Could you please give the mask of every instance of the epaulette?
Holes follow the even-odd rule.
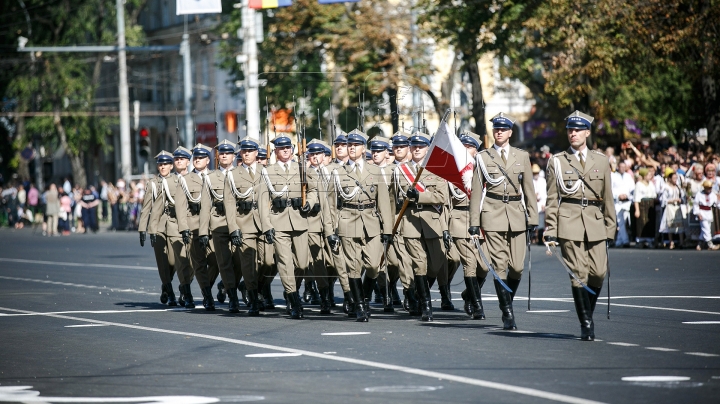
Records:
[[[486,152],[484,153],[489,153],[489,148],[486,148],[482,150],[478,153],[482,153]]]
[[[558,157],[562,156],[565,152],[561,152],[554,154],[553,157]]]
[[[592,152],[596,154],[603,155],[601,156],[608,157],[603,153],[602,152],[595,150],[590,150],[590,152]]]

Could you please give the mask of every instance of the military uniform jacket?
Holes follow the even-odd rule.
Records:
[[[425,187],[425,191],[419,193],[417,204],[411,202],[401,220],[398,229],[398,235],[409,238],[438,238],[442,236],[443,231],[448,230],[447,217],[445,213],[449,195],[447,181],[424,169],[419,180]],[[405,198],[406,193],[411,184],[400,171],[402,166],[408,167],[413,174],[417,174],[411,163],[403,163],[396,167],[393,173],[390,189],[393,209],[400,209]]]
[[[573,241],[597,241],[614,238],[616,229],[616,219],[612,193],[611,174],[608,158],[600,152],[588,150],[584,169],[570,149],[564,152],[554,155],[548,162],[546,174],[548,196],[546,208],[546,224],[545,235]],[[584,207],[579,204],[563,202],[563,199],[581,199],[583,196],[589,200],[595,200],[602,199],[600,206],[589,205]],[[598,195],[597,197],[580,179],[578,172],[582,174],[589,185]],[[557,184],[562,180],[562,185]],[[572,192],[573,187],[577,189]]]
[[[270,211],[266,185],[261,175],[261,165],[257,164],[254,178],[244,166],[234,167],[227,172],[226,179],[224,183],[224,205],[228,230],[231,234],[234,230],[239,230],[244,234],[259,234],[269,230],[273,227],[270,221]]]
[[[168,237],[181,237],[180,231],[189,230],[187,219],[187,200],[179,184],[180,175],[176,174],[172,174],[167,177],[158,179],[161,185],[158,189],[158,195],[152,203],[153,209],[151,211],[148,233],[153,234],[164,234]]]
[[[202,194],[200,217],[200,224],[199,235],[207,235],[213,231],[223,233],[229,233],[227,221],[224,206],[224,190],[227,171],[223,172],[220,168],[207,174],[205,178],[205,187]]]
[[[319,167],[317,168],[310,166],[307,172],[308,182],[313,182],[317,190],[319,198],[317,203],[311,206],[311,211],[306,213],[302,212],[300,213],[308,219],[308,231],[314,233],[324,233],[328,236],[334,231],[332,225],[332,217],[324,214],[323,211],[329,209],[328,194],[327,190],[330,178],[330,174],[325,167]],[[324,222],[328,220],[327,229]]]
[[[396,167],[397,166],[393,163],[380,167],[379,167],[383,181],[389,188],[390,184],[391,186],[393,173]]]
[[[187,218],[187,223],[191,231],[199,231],[200,225],[200,216],[203,191],[205,187],[204,178],[201,173],[199,174],[193,171],[190,171],[180,179],[178,183],[181,191],[179,199],[185,199],[187,208],[186,208],[184,213]],[[176,212],[180,215],[181,210]]]
[[[354,166],[346,165],[338,167],[333,171],[328,199],[330,206],[328,213],[333,217],[337,217],[337,229],[339,237],[364,238],[371,238],[383,234],[390,234],[393,226],[393,212],[387,188],[383,181],[379,167],[365,163],[361,173]]]
[[[146,190],[142,205],[140,218],[138,224],[138,232],[146,232],[149,224],[149,220],[154,200],[162,188],[160,177],[158,176],[146,182]]]
[[[450,207],[448,217],[449,222],[448,226],[450,234],[453,238],[459,238],[466,239],[471,237],[468,231],[470,220],[470,214],[469,210],[470,204],[470,199],[463,190],[456,187],[452,184],[448,183],[450,195]]]
[[[528,153],[510,146],[506,165],[493,146],[478,153],[476,159],[482,159],[491,180],[502,180],[504,176],[499,167],[503,168],[518,191],[505,179],[497,185],[492,184],[484,175],[478,163],[473,175],[471,200],[470,225],[482,227],[485,231],[505,232],[509,230],[515,232],[522,232],[526,230],[526,224],[533,226],[538,226],[538,211],[531,166]],[[489,195],[501,197],[505,195],[516,198],[520,196],[521,200],[505,202],[488,196]],[[486,187],[486,195],[483,200],[483,187]],[[518,180],[522,173],[522,181]],[[482,200],[482,209],[479,208]]]
[[[294,208],[291,206],[277,207],[272,203],[281,203],[293,198],[301,198],[301,180],[298,162],[292,161],[287,172],[281,167],[280,162],[270,165],[262,170],[262,176],[266,183],[267,187],[267,192],[261,198],[265,201],[270,201],[270,221],[275,230],[287,232],[294,231],[308,231],[308,223],[307,218],[302,215],[299,209]],[[315,183],[308,181],[306,195],[306,200],[312,208],[318,201],[317,187]]]

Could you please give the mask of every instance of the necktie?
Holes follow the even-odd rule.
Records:
[[[248,172],[253,180],[255,179],[254,171],[249,165],[247,168]]]
[[[507,161],[505,153],[505,149],[501,149],[501,157],[505,165],[507,164]]]
[[[582,153],[579,153],[579,157],[580,163],[584,170],[585,166],[585,161],[584,157]]]

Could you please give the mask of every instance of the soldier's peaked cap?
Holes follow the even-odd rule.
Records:
[[[410,146],[429,146],[431,142],[431,138],[426,134],[420,132],[416,132],[410,139]]]
[[[482,142],[482,141],[478,135],[471,132],[465,132],[460,136],[460,140],[464,145],[473,146],[477,149],[478,147],[479,149]]]
[[[223,141],[219,143],[216,147],[219,153],[234,153],[235,151],[235,145],[231,142],[226,139],[223,140]]]
[[[199,143],[194,146],[194,147],[192,151],[194,157],[209,157],[212,152],[211,148],[200,143]]]
[[[489,120],[493,123],[493,129],[512,129],[514,124],[515,120],[511,117],[502,112],[501,112],[496,115]]]
[[[264,148],[259,148],[257,158],[260,159],[267,159],[267,150]]]
[[[338,134],[340,135],[337,135],[334,141],[334,144],[347,144],[348,142],[347,136],[343,134]]]
[[[252,151],[260,149],[258,143],[251,139],[246,138],[242,140],[239,144],[239,149],[242,150],[250,150]]]
[[[307,151],[309,154],[320,153],[325,153],[326,143],[318,139],[313,139],[308,143],[307,144]]]
[[[370,142],[369,150],[374,151],[383,151],[388,149],[389,145],[390,139],[380,136],[375,136]]]
[[[401,130],[395,133],[392,138],[392,146],[409,146],[409,139],[411,135]]]
[[[367,144],[367,140],[368,138],[366,134],[357,129],[355,129],[350,132],[347,134],[348,143],[357,144]]]
[[[163,149],[160,153],[155,156],[156,162],[158,164],[162,164],[167,163],[172,164],[173,162],[173,155],[168,152],[164,150]]]
[[[173,154],[173,158],[185,158],[190,159],[192,155],[191,151],[184,147],[180,146],[179,146],[174,150]]]
[[[570,115],[566,118],[567,123],[565,128],[572,129],[582,129],[589,130],[593,121],[594,121],[594,117],[588,115],[577,110]]]
[[[286,136],[279,136],[272,140],[273,145],[277,148],[285,147],[289,147],[292,146],[292,142],[290,138]]]

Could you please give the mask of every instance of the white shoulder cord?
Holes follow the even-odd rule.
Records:
[[[564,182],[562,176],[562,170],[559,159],[555,156],[553,156],[553,165],[556,177],[556,181],[559,188],[566,194],[571,195],[575,194],[578,190],[582,188],[582,192],[584,196],[584,186],[583,181],[577,180],[572,187],[567,187]]]
[[[189,202],[197,204],[198,203],[200,203],[201,199],[201,193],[197,198],[193,198],[191,192],[189,191],[184,175],[179,178],[181,185],[181,186],[187,197]]]
[[[226,177],[230,184],[230,186],[234,196],[238,199],[244,199],[250,195],[253,191],[253,187],[249,187],[248,190],[243,193],[240,193],[237,188],[234,181],[234,176],[233,174],[228,172],[229,176],[228,174]]]
[[[163,188],[167,197],[167,201],[172,205],[175,205],[175,202],[170,192],[168,184],[166,178],[165,179],[163,176],[162,181]]]
[[[405,193],[400,185],[399,181],[400,175],[400,165],[397,165],[395,169],[393,171],[393,175],[395,183],[397,184],[398,194],[402,199],[406,198],[406,193]]]
[[[151,181],[150,184],[151,184],[153,200],[157,198],[157,189],[156,185],[154,181]]]
[[[455,200],[460,201],[467,199],[467,194],[461,191],[460,191],[459,195],[455,190],[455,186],[450,183],[448,183],[449,188],[452,196]]]
[[[340,183],[340,178],[337,169],[333,169],[332,175],[334,178],[335,186],[336,190],[341,197],[345,200],[352,200],[357,194],[359,192],[360,188],[356,186],[350,193],[346,193],[342,187]]]
[[[478,153],[476,157],[476,166],[479,168],[487,182],[494,186],[496,186],[503,183],[506,179],[504,175],[500,176],[495,179],[488,174],[487,169],[481,156],[482,153]]]
[[[262,176],[269,190],[273,196],[278,197],[284,196],[288,194],[288,189],[287,185],[282,188],[279,192],[275,190],[270,180],[266,170],[263,166],[261,173]]]
[[[213,190],[211,185],[211,181],[207,173],[203,173],[205,182],[209,191],[211,195],[216,201],[221,202],[223,201],[223,196],[222,194],[218,194]],[[226,170],[223,174],[223,175],[227,176],[228,171],[230,170]]]

